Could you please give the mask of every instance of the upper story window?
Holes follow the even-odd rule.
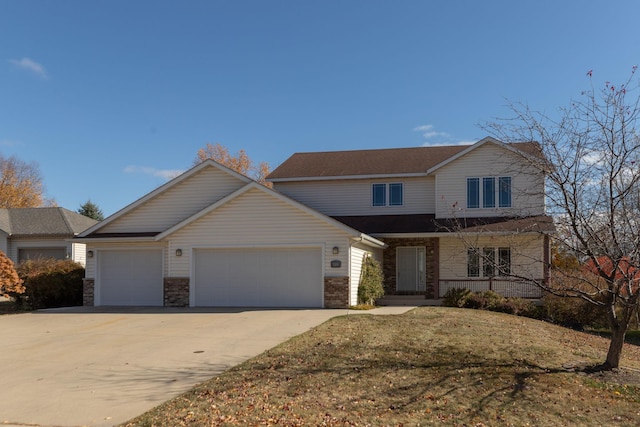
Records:
[[[376,207],[385,206],[403,206],[403,183],[377,183],[372,185],[372,206]]]
[[[500,177],[475,177],[467,178],[467,208],[472,209],[481,208],[495,208],[497,203],[498,207],[503,208],[511,207],[511,177],[506,176]]]

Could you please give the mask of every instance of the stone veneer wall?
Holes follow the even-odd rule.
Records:
[[[166,307],[189,307],[189,277],[165,277],[163,281],[164,305]]]
[[[94,296],[95,280],[92,278],[83,278],[83,306],[94,306]]]
[[[393,295],[398,294],[396,287],[396,261],[397,247],[408,247],[424,246],[426,250],[426,298],[436,298],[437,283],[439,279],[438,275],[439,253],[439,238],[384,238],[383,240],[388,246],[383,253],[383,261],[384,285],[386,295]],[[422,294],[420,291],[415,294]]]
[[[324,277],[324,308],[349,308],[349,284],[350,280],[348,276],[341,276],[337,277]]]

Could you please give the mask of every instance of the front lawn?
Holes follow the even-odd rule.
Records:
[[[640,347],[625,345],[623,365],[635,370],[622,369],[612,374],[587,374],[579,372],[581,368],[604,361],[608,341],[603,338],[530,319],[491,312],[439,307],[423,307],[399,316],[376,316],[362,314],[339,317],[262,354],[125,424],[129,426],[187,426],[256,425],[309,426],[327,425],[354,426],[399,426],[436,425],[461,426],[522,426],[599,425],[636,426],[640,417]]]

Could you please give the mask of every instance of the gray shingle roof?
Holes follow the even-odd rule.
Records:
[[[12,236],[73,236],[81,232],[97,223],[97,221],[61,207],[47,207],[43,208],[18,208],[0,209],[0,230]]]
[[[294,178],[357,176],[407,174],[420,174],[469,148],[467,144],[466,145],[442,146],[384,149],[320,152],[295,153],[286,160],[268,176],[268,180]],[[510,143],[508,145],[522,152],[539,155],[539,144],[530,142]]]

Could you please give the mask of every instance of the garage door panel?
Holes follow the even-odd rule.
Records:
[[[99,251],[99,271],[100,305],[122,305],[163,306],[162,265],[162,250],[114,250],[112,251]]]
[[[195,251],[195,301],[197,306],[251,306],[274,307],[322,307],[322,263],[321,250],[317,248],[249,248],[237,249],[199,249]]]

